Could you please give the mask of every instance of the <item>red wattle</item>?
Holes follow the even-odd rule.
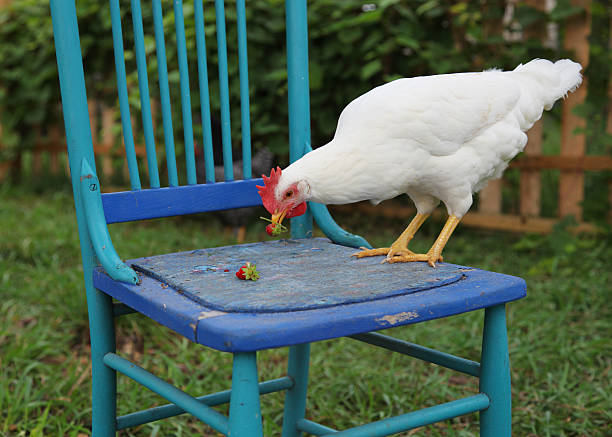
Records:
[[[292,209],[287,213],[286,218],[290,218],[302,215],[306,212],[307,208],[307,206],[306,202],[302,202],[302,203],[298,205]]]

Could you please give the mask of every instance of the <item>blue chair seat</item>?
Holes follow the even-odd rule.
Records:
[[[345,336],[430,320],[509,302],[525,296],[525,282],[520,278],[444,263],[433,269],[425,263],[380,264],[380,257],[361,259],[351,258],[354,249],[334,244],[323,238],[284,240],[207,249],[148,257],[128,261],[139,273],[141,284],[133,285],[112,280],[100,267],[95,270],[93,276],[95,287],[134,309],[196,342],[221,351],[245,352]],[[235,273],[247,260],[255,263],[262,276],[257,282],[237,280]]]

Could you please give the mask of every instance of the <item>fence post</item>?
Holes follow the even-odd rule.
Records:
[[[478,210],[482,213],[489,214],[501,214],[502,198],[502,179],[495,179],[489,181],[486,187],[481,190],[479,194]]]
[[[519,207],[520,215],[524,217],[536,217],[540,215],[541,209],[541,179],[540,170],[536,169],[522,169],[520,173],[520,202]],[[524,150],[525,156],[541,156],[542,150],[543,126],[543,120],[539,119],[527,133],[528,137],[528,142]],[[555,41],[551,38],[549,26],[543,26],[541,22],[530,26],[525,29],[525,39],[534,38],[538,39],[549,45],[554,45]],[[555,1],[525,0],[526,4],[542,11],[550,12],[554,5]]]
[[[487,214],[500,214],[502,209],[502,179],[490,180],[484,188],[478,193],[478,211]],[[496,6],[490,2],[483,2],[481,8],[481,12],[483,16],[483,32],[484,36],[491,37],[495,36],[500,37],[507,38],[503,31],[504,25],[504,18],[490,12]]]
[[[522,169],[520,173],[520,216],[534,217],[539,216],[541,204],[541,181],[540,170],[534,169]],[[541,118],[528,132],[528,142],[524,152],[526,156],[540,156],[542,149],[542,140],[543,122]]]
[[[561,134],[561,156],[574,157],[581,157],[585,155],[586,149],[586,139],[584,133],[574,134],[575,128],[585,128],[585,119],[574,114],[573,109],[584,102],[587,94],[586,79],[575,92],[568,95],[563,105],[562,111]],[[564,48],[575,53],[574,60],[580,63],[584,70],[587,66],[589,58],[589,45],[588,38],[590,31],[590,15],[589,11],[591,0],[572,0],[572,5],[582,7],[586,10],[584,14],[568,18],[565,31]],[[559,182],[559,216],[573,215],[578,221],[582,221],[582,208],[581,203],[584,198],[584,171],[562,171]]]

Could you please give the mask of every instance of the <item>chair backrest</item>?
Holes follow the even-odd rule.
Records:
[[[89,117],[75,0],[50,0],[69,159],[86,286],[89,295],[93,287],[90,274],[97,259],[114,279],[135,283],[138,279],[133,271],[123,263],[112,247],[106,224],[260,205],[261,201],[256,188],[262,179],[252,179],[247,57],[245,0],[236,0],[236,8],[240,80],[243,180],[234,181],[230,123],[229,93],[224,0],[215,0],[216,31],[218,54],[224,182],[215,182],[203,6],[203,0],[194,0],[194,8],[197,67],[203,136],[202,140],[206,184],[197,184],[188,68],[182,0],[173,1],[182,112],[183,136],[187,185],[180,186],[175,155],[161,0],[152,0],[160,99],[169,187],[161,187],[154,140],[142,13],[140,0],[130,0],[143,129],[147,156],[149,188],[143,190],[136,158],[129,103],[120,6],[119,0],[110,0],[110,8],[118,93],[125,149],[132,191],[100,194],[100,186],[96,173],[91,129]],[[291,163],[311,150],[308,68],[308,41],[306,0],[286,0],[287,71],[289,106],[289,154]],[[326,235],[336,243],[357,247],[370,245],[363,238],[346,232],[336,224],[324,205],[310,203],[307,213],[291,219],[291,237],[301,238],[311,235],[313,217]]]
[[[153,0],[152,5],[154,39],[156,48],[157,78],[159,93],[149,88],[150,81],[145,52],[145,33],[140,0],[131,0],[130,10],[132,29],[122,29],[120,0],[109,0],[118,96],[121,118],[123,140],[132,191],[101,194],[106,223],[111,223],[259,205],[261,200],[255,187],[262,180],[252,179],[249,87],[247,51],[245,0],[236,0],[241,126],[242,180],[236,182],[233,168],[225,13],[224,0],[214,0],[215,7],[222,151],[222,163],[214,163],[208,76],[213,72],[208,71],[203,0],[195,0],[193,4],[197,63],[197,71],[188,71],[188,56],[182,0],[173,1],[174,26],[180,83],[184,151],[185,185],[180,186],[176,158],[166,52],[166,36],[164,32],[164,13],[161,0]],[[90,124],[87,118],[87,104],[74,1],[51,0],[51,4],[71,170],[74,186],[84,157],[95,172]],[[290,85],[290,102],[300,119],[289,128],[293,131],[302,130],[290,154],[291,161],[297,159],[303,154],[309,139],[307,46],[298,40],[306,38],[306,1],[287,1],[287,36],[293,43],[288,46],[288,68],[295,70],[294,77],[301,83]],[[145,189],[137,162],[129,101],[124,45],[124,33],[133,32],[134,50],[136,62],[149,188]],[[190,79],[195,73],[198,77],[202,131],[202,147],[206,184],[197,185]],[[159,96],[167,170],[168,187],[161,187],[154,132],[154,122],[151,111],[151,95]],[[223,166],[223,183],[215,183],[215,164]]]

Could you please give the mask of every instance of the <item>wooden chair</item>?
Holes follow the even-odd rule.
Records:
[[[339,228],[323,205],[310,204],[308,214],[291,220],[291,239],[143,258],[123,263],[113,247],[107,228],[108,224],[258,205],[262,204],[255,187],[262,179],[252,179],[246,39],[245,0],[237,0],[242,130],[242,152],[244,180],[233,181],[224,8],[224,0],[215,0],[225,181],[215,183],[210,123],[210,112],[202,0],[194,0],[199,81],[207,184],[196,184],[189,80],[182,1],[174,0],[174,9],[184,132],[187,185],[178,185],[160,0],[152,1],[169,187],[160,187],[151,115],[140,0],[132,0],[132,17],[150,188],[142,188],[136,159],[128,99],[119,0],[110,0],[118,93],[132,191],[103,194],[96,174],[75,4],[74,0],[50,0],[69,157],[80,240],[91,335],[93,386],[93,436],[111,436],[121,429],[189,412],[223,434],[242,437],[263,435],[259,402],[260,394],[286,390],[282,436],[327,435],[336,431],[305,418],[310,342],[345,336],[444,366],[480,378],[480,394],[336,433],[342,436],[383,436],[479,410],[481,435],[491,437],[510,436],[511,422],[510,379],[504,304],[526,295],[523,279],[443,263],[435,270],[423,263],[380,265],[378,259],[350,259],[351,247],[368,246],[366,241]],[[115,353],[114,317],[138,311],[201,345],[233,354],[232,389],[194,398]],[[381,329],[425,321],[484,308],[485,318],[481,364],[372,332]],[[292,162],[310,150],[306,0],[286,0],[286,11],[289,96],[290,158]],[[171,404],[116,417],[116,375],[117,370],[169,400]],[[288,376],[270,381],[258,382],[256,352],[263,349],[290,346]],[[256,260],[263,274],[260,281],[245,283],[232,276],[241,261]],[[311,232],[312,218],[331,240],[306,238]],[[211,407],[229,402],[229,419]]]

